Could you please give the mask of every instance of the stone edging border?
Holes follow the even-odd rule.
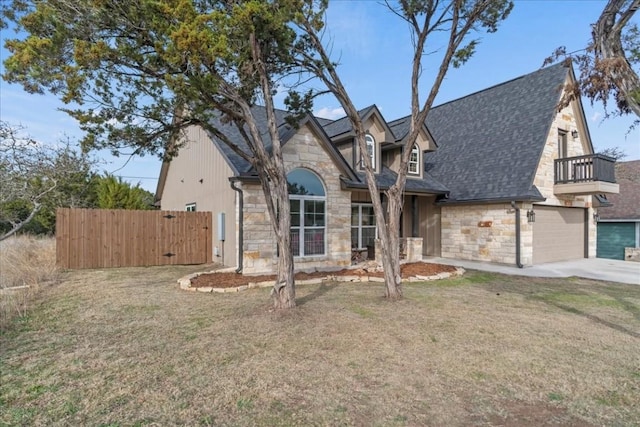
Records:
[[[194,273],[181,278],[177,281],[181,290],[202,292],[205,293],[233,293],[253,288],[259,288],[272,287],[275,281],[250,282],[246,285],[235,287],[224,288],[208,287],[199,287],[195,288],[191,287],[191,280],[203,274],[212,274],[219,273],[234,272],[236,268],[226,268],[228,269],[215,270],[204,272]],[[302,280],[296,280],[296,285],[302,285],[319,284],[325,282],[384,282],[384,278],[370,276],[348,275],[332,275],[329,271],[327,275],[328,276]],[[439,280],[463,275],[466,271],[461,267],[456,267],[456,271],[452,272],[445,272],[430,276],[425,276],[417,275],[401,281],[404,283],[411,282]]]

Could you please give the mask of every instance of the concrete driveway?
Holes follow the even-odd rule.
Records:
[[[640,263],[599,258],[595,258],[549,263],[527,267],[520,269],[515,266],[472,261],[459,260],[436,257],[425,257],[425,261],[462,267],[466,269],[472,269],[514,275],[537,277],[569,277],[574,276],[592,279],[640,285]]]

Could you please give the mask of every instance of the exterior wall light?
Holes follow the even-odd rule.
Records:
[[[571,131],[572,138],[574,139],[578,138],[578,131],[574,129],[575,130]]]
[[[598,212],[594,212],[593,215],[594,222],[596,223],[600,221],[600,216]]]
[[[532,208],[531,210],[528,210],[526,214],[527,216],[528,223],[532,223],[535,222],[535,212]]]

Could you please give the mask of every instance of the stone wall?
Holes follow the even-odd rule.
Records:
[[[625,261],[629,261],[640,262],[640,248],[635,248],[627,247],[629,248],[625,248]]]
[[[423,237],[408,237],[406,238],[400,238],[401,254],[401,261],[406,262],[417,262],[422,261]],[[382,266],[382,244],[380,239],[375,239],[374,244],[375,260],[378,265]]]
[[[470,205],[442,206],[441,233],[442,257],[510,264],[515,263],[515,211],[510,204],[493,204],[489,205]],[[521,240],[521,262],[525,265],[530,265],[532,261],[532,225],[527,222],[526,210],[531,208],[531,204],[520,204]]]
[[[326,193],[326,254],[319,256],[296,257],[294,261],[296,270],[333,269],[349,266],[351,262],[351,227],[350,223],[351,207],[351,192],[341,190],[340,172],[323,145],[308,127],[304,127],[283,146],[283,155],[287,171],[297,168],[306,168],[317,174],[324,186]],[[276,241],[260,185],[248,185],[243,185],[244,201],[243,273],[256,274],[275,271],[277,262],[276,251]]]
[[[576,118],[578,106],[572,104],[558,113],[552,123],[533,183],[547,200],[538,204],[553,206],[588,208],[589,228],[589,257],[596,257],[597,231],[596,222],[591,220],[595,211],[592,206],[592,196],[578,196],[566,194],[560,195],[554,195],[554,161],[559,157],[558,134],[559,130],[565,131],[567,135],[567,156],[571,157],[591,154],[591,148],[584,136],[585,130],[579,127]],[[572,131],[577,131],[578,135],[575,139],[572,135]]]
[[[509,204],[493,205],[459,206],[442,206],[442,257],[514,264],[515,260],[515,211]],[[554,195],[554,162],[559,156],[558,135],[560,130],[566,132],[568,157],[578,156],[592,153],[592,149],[585,137],[587,132],[582,123],[577,117],[581,114],[580,107],[575,102],[558,113],[552,122],[533,182],[546,200],[537,204],[552,206],[588,208],[589,257],[596,257],[596,223],[592,220],[594,212],[591,196]],[[529,203],[520,203],[521,243],[521,264],[531,265],[533,261],[533,226],[527,222],[526,211],[536,206]],[[577,131],[577,137],[572,137],[572,131]]]

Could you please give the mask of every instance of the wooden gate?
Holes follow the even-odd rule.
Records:
[[[57,265],[62,268],[75,269],[165,265],[172,264],[199,264],[212,262],[212,212],[120,210],[76,209],[63,208],[56,211],[56,249]]]

